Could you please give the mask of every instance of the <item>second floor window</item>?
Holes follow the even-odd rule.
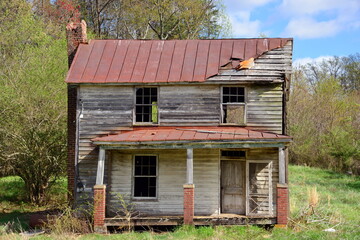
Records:
[[[221,103],[222,111],[222,123],[234,124],[239,125],[245,125],[245,88],[243,87],[222,87],[222,105]]]
[[[155,87],[146,87],[142,88],[136,88],[136,93],[135,114],[135,122],[140,123],[157,123],[158,121],[158,89]]]

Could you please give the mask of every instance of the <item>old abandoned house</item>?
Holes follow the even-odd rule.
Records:
[[[66,80],[68,85],[69,149],[68,159],[69,189],[73,194],[75,201],[80,201],[82,194],[94,195],[94,205],[95,229],[100,232],[106,231],[106,227],[128,224],[125,218],[116,214],[120,212],[118,193],[134,205],[134,215],[130,220],[132,225],[166,225],[189,224],[202,225],[225,224],[273,224],[286,225],[288,212],[287,161],[287,146],[292,139],[286,135],[286,104],[288,96],[292,57],[292,39],[277,38],[205,40],[96,40],[86,41],[86,23],[69,25],[67,30],[70,67]]]

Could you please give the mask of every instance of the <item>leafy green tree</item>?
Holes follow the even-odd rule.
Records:
[[[89,24],[99,36],[104,35],[108,37],[140,39],[184,39],[207,38],[217,38],[220,36],[228,34],[229,30],[229,23],[223,11],[223,7],[220,1],[216,0],[95,0],[97,1],[82,0],[83,12]]]
[[[359,90],[356,89],[356,66],[359,62],[353,61],[354,66],[348,69],[349,62],[345,62],[344,58],[335,57],[316,64],[308,64],[296,70],[293,76],[292,90],[290,97],[288,112],[288,118],[289,134],[294,137],[294,141],[290,148],[290,161],[297,164],[315,166],[341,171],[351,171],[360,175],[360,120],[359,111],[360,103]]]
[[[1,43],[0,52],[2,60],[0,64],[0,87],[2,91],[0,95],[0,150],[0,168],[9,170],[22,178],[25,183],[29,201],[39,204],[44,202],[46,192],[57,177],[64,173],[66,156],[66,117],[65,113],[66,105],[66,86],[63,81],[67,70],[66,41],[65,37],[59,38],[48,34],[45,23],[32,12],[32,6],[27,2],[20,0],[0,1],[0,18],[1,23],[0,27]]]

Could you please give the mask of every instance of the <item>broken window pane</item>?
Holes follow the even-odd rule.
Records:
[[[148,122],[157,123],[158,119],[157,95],[157,88],[150,88],[146,87],[148,88],[137,88],[136,91],[136,96],[135,117],[135,121],[138,122]]]

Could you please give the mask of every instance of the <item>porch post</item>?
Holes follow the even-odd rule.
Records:
[[[286,227],[287,223],[288,223],[289,205],[288,186],[286,182],[286,175],[285,177],[286,171],[285,150],[282,146],[279,149],[279,182],[277,185],[277,223],[276,227]]]
[[[106,194],[106,185],[103,184],[104,180],[105,158],[105,149],[101,147],[100,146],[99,153],[98,164],[96,180],[96,184],[94,187],[94,231],[98,233],[104,233],[108,232],[104,224],[105,216]]]
[[[187,166],[186,179],[187,183],[183,185],[184,191],[184,224],[191,225],[193,224],[194,210],[194,187],[195,187],[193,183],[193,150],[194,149],[191,148],[187,149]]]
[[[285,180],[285,150],[283,147],[280,147],[279,150],[279,182],[280,184],[284,184],[286,183]]]

